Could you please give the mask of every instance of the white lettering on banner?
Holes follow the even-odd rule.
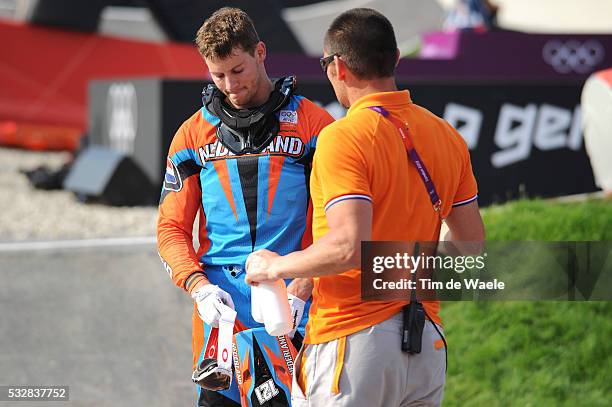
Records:
[[[473,150],[477,147],[482,123],[483,118],[483,114],[477,109],[454,103],[448,103],[445,108],[443,118],[458,131],[466,142],[469,149]]]
[[[508,104],[504,104],[501,108],[494,137],[495,144],[502,150],[492,154],[491,161],[494,167],[499,168],[507,166],[526,159],[530,156],[532,145],[542,151],[549,151],[557,149],[566,148],[576,151],[580,150],[582,146],[582,133],[581,128],[582,118],[580,105],[576,107],[573,112],[567,109],[548,104],[544,104],[538,108],[535,104],[530,104],[524,107]]]
[[[565,108],[545,103],[541,105],[531,104],[520,106],[507,103],[501,106],[494,135],[494,143],[500,150],[493,153],[491,157],[491,163],[496,168],[501,168],[530,158],[533,146],[542,151],[548,151],[566,148],[578,152],[582,147],[583,140],[582,131],[582,114],[580,106],[576,106],[573,111]],[[459,132],[470,150],[475,150],[478,146],[484,118],[483,112],[478,109],[460,104],[450,102],[445,107],[443,118]],[[324,107],[335,117],[342,117],[346,111],[334,110],[342,107],[336,103]],[[293,148],[286,146],[283,151],[289,151]]]
[[[501,109],[496,128],[494,139],[496,145],[503,150],[492,154],[491,160],[494,167],[503,167],[525,159],[530,155],[532,131],[534,126],[537,112],[537,108],[533,103],[524,108],[517,106],[508,104],[504,104]],[[518,126],[514,125],[518,122]]]
[[[582,147],[583,138],[582,127],[582,111],[580,106],[576,106],[573,113],[573,117],[572,124],[567,142],[567,147],[572,150],[579,151]]]
[[[536,125],[536,129],[533,142],[534,146],[541,150],[546,151],[562,148],[566,146],[566,135],[564,131],[570,126],[571,120],[571,114],[568,110],[547,104],[543,104],[540,108]]]

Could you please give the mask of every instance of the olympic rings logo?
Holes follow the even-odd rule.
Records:
[[[605,53],[605,49],[599,41],[593,40],[588,40],[583,43],[576,40],[571,40],[564,43],[558,40],[551,40],[544,45],[542,53],[544,61],[553,67],[557,72],[566,74],[573,72],[582,74],[592,72],[597,65],[604,60]]]

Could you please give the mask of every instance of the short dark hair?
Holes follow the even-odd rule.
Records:
[[[201,55],[205,58],[225,58],[230,56],[234,47],[239,47],[253,55],[256,46],[260,40],[253,23],[248,14],[239,8],[223,7],[214,12],[203,24],[197,33],[195,41]]]
[[[397,46],[393,27],[388,19],[380,13],[372,9],[364,8],[356,8],[347,11],[338,16],[332,23],[325,35],[324,45],[329,54],[338,54],[351,71],[358,77],[362,79],[372,79],[392,76],[395,70]]]

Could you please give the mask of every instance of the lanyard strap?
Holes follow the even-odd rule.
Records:
[[[440,215],[440,211],[442,203],[434,184],[428,172],[424,163],[421,159],[413,145],[409,135],[409,129],[406,123],[402,122],[393,116],[385,109],[381,106],[370,106],[369,109],[378,113],[396,126],[406,148],[408,157],[415,166],[421,178],[431,200],[434,211]]]

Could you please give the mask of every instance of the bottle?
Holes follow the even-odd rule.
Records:
[[[251,305],[253,318],[258,322],[264,323],[266,331],[273,336],[279,336],[287,334],[291,331],[292,327],[291,311],[288,299],[285,281],[280,279],[270,283],[261,283],[256,286],[251,287]]]
[[[262,284],[257,285],[259,286],[251,286],[251,312],[254,320],[259,323],[264,323],[264,316],[262,312],[260,296],[261,290],[257,288],[259,288]]]

